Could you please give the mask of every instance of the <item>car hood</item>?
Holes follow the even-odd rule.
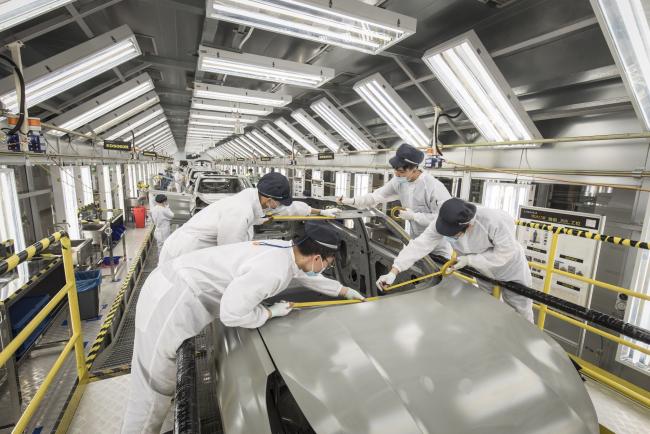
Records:
[[[477,289],[449,278],[436,287],[385,297],[375,302],[294,312],[286,318],[271,321],[261,328],[261,333],[276,366],[305,415],[316,432],[341,433],[518,433],[598,433],[598,425],[595,410],[578,374],[560,346],[505,305]]]

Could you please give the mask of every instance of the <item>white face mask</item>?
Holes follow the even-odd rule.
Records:
[[[396,182],[399,184],[408,183],[409,181],[406,177],[402,177],[396,176]]]

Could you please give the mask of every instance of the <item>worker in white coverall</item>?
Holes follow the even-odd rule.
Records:
[[[289,180],[280,173],[274,172],[263,176],[258,183],[256,188],[248,188],[234,195],[211,204],[196,214],[186,223],[172,234],[165,244],[159,258],[161,264],[189,252],[209,247],[247,241],[253,239],[253,226],[264,222],[268,214],[293,215],[307,216],[315,213],[332,217],[341,211],[337,209],[317,210],[304,203],[291,200]]]
[[[386,184],[373,192],[356,198],[338,198],[339,203],[360,208],[374,207],[380,204],[399,200],[404,210],[400,211],[398,217],[408,222],[408,233],[413,238],[419,236],[436,218],[440,206],[452,196],[443,184],[431,175],[420,170],[419,166],[424,159],[424,153],[408,144],[402,144],[397,150],[395,155],[389,160],[389,164],[393,167],[395,176]],[[443,242],[436,249],[435,253],[449,258],[451,254],[451,248],[448,243]]]
[[[158,194],[155,198],[155,205],[151,208],[150,213],[151,218],[155,226],[154,237],[157,243],[158,251],[162,250],[164,243],[171,234],[171,221],[174,217],[174,213],[169,209],[168,204],[167,196],[163,194]]]
[[[420,236],[413,240],[403,249],[395,260],[391,271],[378,279],[377,286],[381,289],[394,283],[398,273],[407,270],[416,262],[431,252],[440,241],[447,239],[459,256],[455,263],[450,267],[450,271],[457,271],[467,266],[474,268],[488,277],[501,281],[518,283],[530,287],[532,286],[532,276],[522,247],[515,237],[515,224],[513,218],[504,211],[480,207],[457,198],[453,198],[443,203],[436,221],[430,225]],[[529,321],[533,322],[532,300],[504,288],[502,292],[503,300]],[[491,290],[491,284],[482,283],[479,279],[479,285]]]
[[[292,303],[279,302],[267,307],[261,304],[264,300],[280,293],[291,284],[304,286],[331,297],[364,300],[363,296],[354,289],[344,287],[338,282],[324,277],[320,274],[333,264],[340,241],[338,232],[325,222],[306,222],[304,236],[294,242],[281,240],[244,242],[208,248],[179,257],[154,270],[143,284],[136,309],[134,349],[131,370],[130,392],[121,433],[159,433],[165,416],[169,409],[176,382],[176,353],[183,341],[196,335],[218,317],[226,327],[259,328],[271,318],[285,316],[292,310]]]

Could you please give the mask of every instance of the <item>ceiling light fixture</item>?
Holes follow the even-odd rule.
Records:
[[[161,106],[157,105],[147,110],[127,121],[118,125],[104,134],[104,137],[109,140],[114,140],[119,138],[123,138],[126,134],[142,125],[163,114],[164,112]]]
[[[234,124],[240,123],[247,124],[256,122],[259,118],[254,116],[243,115],[224,113],[207,111],[195,110],[190,110],[190,120],[197,119],[195,120],[200,120],[218,122],[226,122]]]
[[[420,118],[415,115],[411,109],[397,93],[379,73],[376,73],[356,83],[353,88],[364,100],[390,127],[403,140],[410,145],[423,148],[430,145],[431,139],[431,133]]]
[[[245,137],[249,138],[253,142],[258,146],[263,148],[273,155],[278,156],[284,156],[284,154],[279,148],[272,144],[267,141],[260,140],[260,138],[254,135],[252,130]]]
[[[258,142],[261,142],[271,149],[277,154],[281,156],[285,156],[287,152],[284,152],[278,147],[271,142],[261,131],[257,130],[253,130],[251,133],[253,139],[257,139]]]
[[[311,154],[318,154],[318,149],[311,144],[304,135],[300,132],[284,118],[280,118],[275,121],[276,125],[281,129],[290,137],[304,148]]]
[[[273,112],[273,107],[267,107],[259,105],[233,102],[220,100],[198,99],[192,99],[192,104],[191,108],[194,110],[202,110],[241,114],[246,115],[261,116],[265,116]]]
[[[209,48],[202,45],[199,49],[199,70],[209,72],[244,77],[253,79],[314,88],[319,86],[333,78],[335,74],[333,69],[324,67],[306,64],[246,53],[239,53]]]
[[[114,110],[128,102],[154,89],[154,85],[149,75],[145,73],[114,88],[94,99],[87,101],[72,109],[56,117],[49,122],[54,125],[63,129],[74,130]],[[66,133],[55,130],[51,130],[50,135],[61,136]]]
[[[251,104],[274,107],[282,107],[292,102],[292,96],[282,94],[224,86],[200,83],[196,83],[193,92],[193,97],[201,99],[211,99]]]
[[[159,103],[159,97],[153,90],[144,95],[135,99],[115,110],[89,123],[87,129],[97,134],[104,132],[115,126],[120,124],[127,120]]]
[[[265,132],[271,136],[276,142],[280,144],[287,149],[290,153],[294,153],[294,148],[292,145],[291,141],[284,136],[270,124],[265,124],[262,128]],[[295,154],[299,154],[299,150],[295,150]]]
[[[222,20],[301,38],[315,41],[321,44],[329,44],[367,53],[376,54],[414,33],[416,28],[417,19],[356,1],[344,0],[211,0],[207,2],[207,17]]]
[[[140,55],[141,51],[136,40],[135,36],[128,26],[124,25],[63,52],[32,66],[25,68],[23,72],[26,85],[26,108],[32,107]],[[0,99],[11,112],[18,112],[18,105],[14,77],[10,76],[0,80]]]
[[[529,140],[542,137],[489,54],[474,31],[470,31],[429,50],[424,55],[423,60],[484,138],[488,141],[502,141]],[[522,147],[521,144],[507,147]]]
[[[339,145],[336,139],[315,120],[302,109],[298,109],[291,114],[294,119],[306,129],[323,144],[333,152],[337,152],[339,148]]]
[[[372,150],[372,144],[357,127],[355,127],[349,119],[344,115],[326,98],[322,98],[311,104],[310,108],[315,112],[351,145],[357,150]]]
[[[618,67],[622,72],[623,81],[628,91],[632,96],[632,103],[637,114],[642,120],[645,130],[650,130],[650,6],[647,1],[639,0],[618,0],[614,1],[596,0],[590,0],[601,28]]]

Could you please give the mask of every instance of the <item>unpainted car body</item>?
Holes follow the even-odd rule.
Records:
[[[216,368],[216,396],[225,433],[450,433],[515,434],[555,432],[566,434],[596,434],[599,430],[595,411],[582,381],[565,352],[554,340],[518,315],[512,309],[476,287],[450,276],[441,281],[431,279],[418,286],[409,285],[367,303],[293,311],[288,317],[273,320],[257,330],[224,327],[217,319],[208,329]],[[381,212],[374,211],[345,211],[333,225],[344,239],[331,276],[369,296],[378,295],[373,282],[388,269],[405,240],[405,234]],[[257,231],[257,238],[289,238],[301,232],[300,222],[261,226]],[[293,301],[320,300],[324,297],[302,288],[290,288],[278,298]],[[427,257],[408,272],[399,276],[401,281],[434,271],[437,266]],[[322,208],[325,203],[310,203],[313,207]]]
[[[238,193],[247,188],[253,187],[249,179],[243,176],[216,175],[210,172],[199,174],[196,179],[192,191],[192,196],[190,200],[190,215],[193,215],[214,202]]]

